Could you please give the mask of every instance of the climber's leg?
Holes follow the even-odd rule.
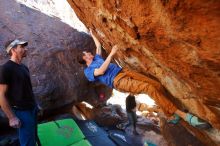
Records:
[[[144,79],[140,80],[135,79],[130,75],[125,72],[120,72],[116,77],[114,81],[114,88],[120,91],[125,92],[129,92],[135,94],[140,94],[142,93],[147,94],[154,99],[154,100],[162,109],[167,116],[172,116],[175,112],[177,109],[175,105],[166,97],[165,97],[163,93],[164,93],[163,88],[160,84],[160,83],[149,78],[149,80],[146,76]]]
[[[172,121],[171,119],[171,123],[178,123],[180,119],[180,117],[186,121],[191,125],[198,128],[202,128],[204,127],[206,128],[211,126],[206,122],[202,120],[197,117],[179,110],[176,107],[164,94],[165,93],[163,87],[158,82],[144,76],[137,73],[133,74],[132,72],[123,72],[123,71],[117,75],[114,81],[114,88],[120,91],[125,92],[129,92],[135,94],[139,94],[143,93],[147,94],[154,99],[155,102],[161,107],[164,112],[168,117],[173,115],[176,118]]]
[[[186,119],[186,113],[177,109],[175,112],[175,114],[176,114],[183,119]]]

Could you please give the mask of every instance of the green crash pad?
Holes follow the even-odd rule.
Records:
[[[80,145],[85,146],[90,146],[89,142],[84,140],[85,137],[82,132],[73,119],[62,119],[64,120],[59,120],[45,123],[39,124],[38,125],[38,135],[40,142],[42,146],[70,146],[70,145],[74,146],[78,146],[78,142],[82,141],[83,144]],[[75,144],[77,145],[74,145]]]
[[[81,141],[71,145],[72,146],[93,146],[86,140],[81,140]]]

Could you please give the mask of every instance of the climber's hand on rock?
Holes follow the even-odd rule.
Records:
[[[114,45],[111,51],[111,55],[115,55],[116,53],[119,49],[120,48],[116,45]]]

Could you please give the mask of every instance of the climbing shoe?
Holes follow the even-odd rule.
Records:
[[[212,127],[210,124],[203,120],[199,118],[198,117],[191,114],[187,113],[186,117],[186,121],[191,125],[194,127],[201,129],[208,129]]]
[[[168,121],[168,123],[176,124],[180,121],[180,117],[176,114],[172,115],[174,116],[174,119]]]

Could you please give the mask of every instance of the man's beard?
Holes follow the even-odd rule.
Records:
[[[22,55],[23,58],[27,56],[27,53],[25,51]]]

